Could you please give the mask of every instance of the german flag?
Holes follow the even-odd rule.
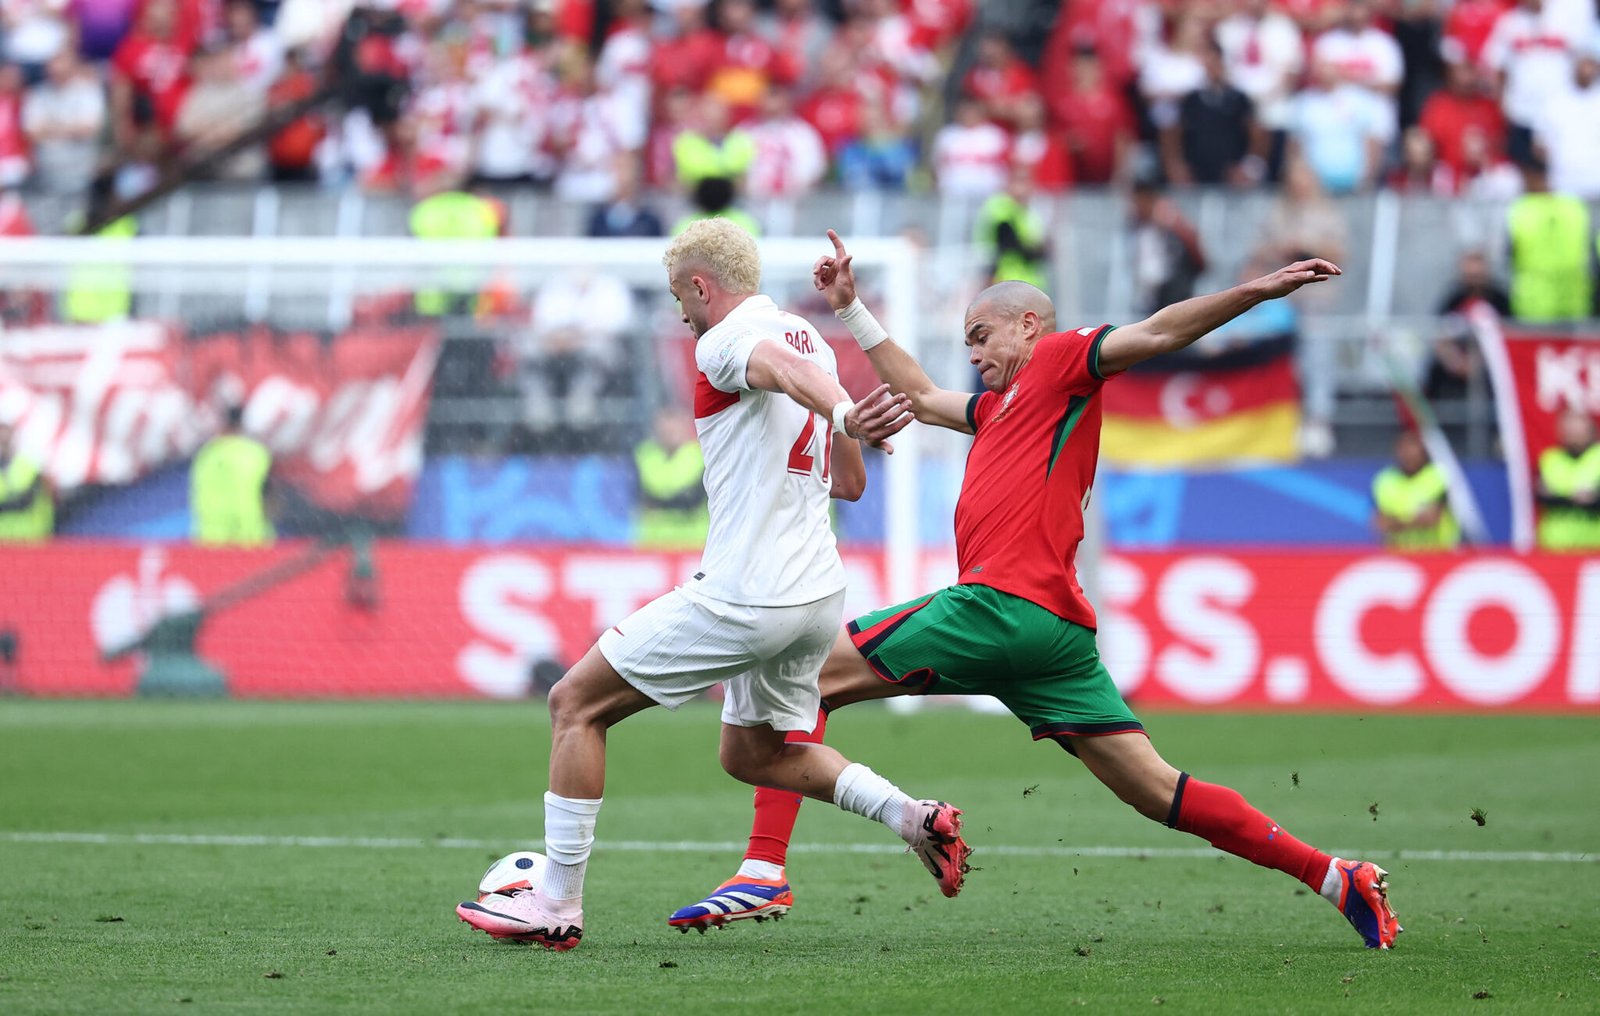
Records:
[[[1212,357],[1158,358],[1108,382],[1103,389],[1102,457],[1111,464],[1133,466],[1185,466],[1234,461],[1291,462],[1298,459],[1297,436],[1301,420],[1300,390],[1294,367],[1291,336]]]

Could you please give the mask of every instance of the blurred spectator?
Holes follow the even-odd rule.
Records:
[[[834,48],[825,51],[818,65],[816,89],[799,104],[798,111],[818,132],[831,156],[836,157],[851,143],[863,137],[865,100],[855,84],[856,69],[853,57],[844,49]],[[887,119],[887,111],[879,107],[885,116],[879,123],[880,128]]]
[[[748,133],[731,125],[727,105],[716,97],[706,96],[701,98],[694,108],[695,115],[688,127],[678,134],[672,145],[676,180],[687,189],[692,189],[700,180],[710,177],[722,177],[732,181],[742,179],[755,154],[754,142]]]
[[[874,78],[868,83],[891,93],[883,98],[894,110],[896,115],[908,120],[916,118],[919,98],[918,89],[939,83],[947,68],[928,48],[929,43],[904,5],[898,0],[859,0],[854,9],[855,15],[843,25],[835,44],[855,47],[868,62]]]
[[[859,134],[847,142],[836,158],[839,181],[846,189],[903,189],[917,163],[916,143],[896,125],[880,98],[872,98],[861,103],[859,110]]]
[[[1031,67],[1018,57],[1005,35],[991,33],[983,36],[978,42],[974,64],[962,81],[964,95],[978,102],[986,118],[1003,124],[1012,125],[1019,120],[1021,103],[1039,93],[1039,83]]]
[[[792,99],[785,89],[775,87],[768,90],[761,103],[761,116],[745,128],[754,145],[754,154],[746,177],[746,192],[755,199],[788,199],[811,192],[827,173],[828,161],[822,139],[813,127],[794,113]]]
[[[598,87],[613,97],[613,105],[624,132],[632,136],[644,137],[648,133],[652,99],[650,14],[646,0],[620,0],[614,6],[614,16],[608,33],[596,59],[595,77]]]
[[[552,113],[552,144],[562,158],[555,182],[555,194],[563,200],[591,204],[607,200],[616,192],[615,168],[621,156],[642,150],[647,136],[638,129],[644,127],[630,119],[626,98],[596,88],[592,64],[580,53],[571,53],[564,62],[562,93]]]
[[[188,61],[193,48],[178,31],[174,0],[147,0],[135,27],[122,41],[111,60],[111,92],[112,128],[119,148],[128,151],[136,147],[141,135],[153,130],[161,137],[169,136],[189,84]]]
[[[21,450],[12,423],[0,421],[0,543],[35,543],[48,541],[54,532],[54,504],[49,482],[44,475],[41,464]]]
[[[1500,16],[1485,44],[1482,55],[1484,64],[1499,76],[1503,111],[1508,122],[1507,155],[1520,165],[1533,156],[1532,132],[1549,103],[1572,86],[1573,53],[1587,36],[1574,34],[1556,8],[1542,0],[1519,0],[1518,5]]]
[[[779,52],[795,55],[798,60],[798,69],[804,75],[808,69],[817,67],[834,37],[834,29],[830,22],[816,10],[814,0],[775,0],[772,11],[762,19],[760,29],[770,44]]]
[[[106,122],[106,105],[102,86],[69,49],[59,54],[48,63],[46,79],[30,91],[23,106],[23,126],[32,144],[37,166],[36,183],[43,190],[63,194],[81,193],[88,188],[98,168],[100,138]]]
[[[690,193],[691,211],[674,224],[672,233],[675,237],[695,221],[707,218],[724,218],[734,222],[754,236],[759,236],[761,232],[760,226],[753,217],[734,204],[737,191],[734,181],[726,177],[708,176],[697,181]]]
[[[556,83],[533,52],[524,49],[495,61],[474,83],[471,99],[473,149],[471,165],[473,180],[496,183],[547,182],[556,174],[556,159],[547,144]]]
[[[703,547],[709,523],[706,492],[703,483],[704,463],[692,416],[681,409],[666,406],[656,414],[651,435],[634,448],[634,459],[639,489],[639,502],[635,520],[635,543],[639,548],[657,550],[691,550]]]
[[[1404,193],[1450,195],[1454,190],[1455,175],[1438,161],[1433,143],[1427,132],[1418,125],[1407,129],[1402,136],[1400,161],[1386,181],[1390,189]]]
[[[1459,528],[1448,505],[1448,486],[1443,472],[1431,462],[1421,439],[1414,431],[1408,429],[1401,432],[1395,443],[1395,461],[1377,474],[1373,481],[1372,492],[1376,510],[1373,523],[1389,550],[1404,552],[1448,551],[1456,549],[1460,542]]]
[[[521,366],[525,419],[537,447],[568,452],[593,445],[602,435],[619,433],[613,422],[619,417],[605,401],[630,393],[635,371],[629,370],[622,339],[634,322],[634,297],[624,280],[586,267],[553,274],[541,284],[533,300],[529,347],[524,348]]]
[[[1457,61],[1447,67],[1444,87],[1433,93],[1423,105],[1418,123],[1432,141],[1441,163],[1459,177],[1465,173],[1466,167],[1464,134],[1477,129],[1496,153],[1503,148],[1504,119],[1495,100],[1488,94],[1482,74],[1472,64]]]
[[[1074,179],[1080,183],[1099,184],[1111,182],[1120,172],[1136,135],[1136,122],[1124,96],[1106,76],[1101,59],[1092,46],[1077,49],[1072,58],[1072,88],[1052,98],[1052,111],[1055,121],[1063,126],[1068,150],[1072,158]]]
[[[707,25],[707,3],[679,2],[671,7],[672,31],[656,37],[651,57],[651,74],[654,85],[661,93],[683,88],[696,95],[703,90],[723,56],[723,39]]]
[[[1151,127],[1158,132],[1177,125],[1179,113],[1178,108],[1183,97],[1204,86],[1206,75],[1202,54],[1208,39],[1205,21],[1181,7],[1168,14],[1165,36],[1143,56],[1138,78],[1138,88],[1147,107]]]
[[[445,243],[461,240],[488,240],[500,235],[504,222],[501,206],[480,194],[449,188],[417,201],[410,214],[409,225],[412,234],[420,240]],[[475,268],[445,267],[436,272],[436,285],[418,288],[414,300],[417,313],[423,317],[469,316],[477,313],[485,283],[483,272]]]
[[[1509,202],[1522,192],[1522,174],[1505,157],[1497,152],[1484,132],[1475,127],[1468,127],[1461,137],[1463,168],[1455,183],[1455,191],[1458,195],[1484,202]]]
[[[42,77],[45,66],[55,55],[69,48],[73,33],[66,16],[69,0],[6,0],[0,7],[0,53],[7,63],[19,65],[31,83]]]
[[[1473,378],[1481,376],[1483,365],[1474,331],[1468,316],[1485,307],[1500,317],[1510,316],[1509,294],[1492,275],[1487,257],[1483,251],[1474,249],[1463,253],[1459,259],[1457,279],[1440,303],[1438,311],[1444,333],[1433,343],[1432,353],[1423,384],[1423,393],[1431,400],[1458,400],[1466,398]]]
[[[225,36],[234,60],[234,72],[238,79],[256,92],[265,92],[279,77],[284,67],[284,52],[275,33],[262,25],[256,4],[251,0],[230,0],[226,9]]]
[[[1507,220],[1512,315],[1518,320],[1536,322],[1570,321],[1585,318],[1591,314],[1593,286],[1592,258],[1595,240],[1587,205],[1575,196],[1550,193],[1544,164],[1532,159],[1523,166],[1524,192],[1508,209]]]
[[[1386,2],[1382,12],[1388,19],[1401,55],[1403,70],[1398,97],[1399,123],[1406,126],[1414,124],[1427,97],[1439,88],[1442,82],[1445,64],[1441,56],[1443,12],[1453,0],[1399,0],[1392,2]]]
[[[1548,550],[1593,552],[1600,549],[1600,443],[1596,442],[1595,422],[1582,410],[1569,407],[1563,410],[1557,420],[1558,444],[1543,451],[1539,457],[1536,496],[1541,508],[1538,526],[1538,546]]]
[[[80,0],[72,5],[73,16],[77,26],[79,39],[79,51],[84,58],[95,61],[103,61],[110,58],[121,41],[135,22],[141,0]]]
[[[75,324],[97,324],[128,319],[133,304],[131,268],[125,262],[84,260],[70,268],[66,286],[61,294],[61,317],[64,322]],[[108,241],[127,241],[138,234],[138,222],[131,216],[124,216],[99,229],[93,236]]]
[[[468,176],[471,158],[473,94],[467,74],[468,45],[457,39],[431,47],[426,53],[424,74],[412,78],[418,91],[398,126],[405,136],[388,135],[390,162],[367,184],[388,189],[411,188],[421,192],[457,184]]]
[[[1270,0],[1240,0],[1240,9],[1220,22],[1215,28],[1215,35],[1224,52],[1230,82],[1252,99],[1259,125],[1268,133],[1267,176],[1274,181],[1280,179],[1286,134],[1290,124],[1295,86],[1305,66],[1305,41],[1299,29],[1292,19],[1272,7]]]
[[[311,182],[317,179],[316,154],[327,133],[324,117],[320,111],[311,111],[297,118],[278,131],[268,142],[267,152],[272,180],[280,182]],[[267,94],[269,109],[276,109],[307,99],[316,93],[318,86],[316,76],[306,67],[301,50],[291,50],[286,55],[283,74],[272,85]]]
[[[717,0],[717,22],[723,34],[720,49],[705,90],[728,104],[733,121],[738,122],[755,112],[765,91],[774,86],[789,87],[800,78],[799,54],[778,50],[757,30],[755,4],[750,0]]]
[[[186,92],[174,126],[174,137],[188,158],[204,156],[233,141],[256,125],[265,113],[266,95],[238,78],[232,53],[223,47],[198,53],[192,62],[193,84]],[[214,179],[237,181],[259,180],[266,172],[266,152],[260,143],[252,143],[223,160],[209,166],[206,175]]]
[[[1395,116],[1394,99],[1400,88],[1404,67],[1401,50],[1393,35],[1374,23],[1374,10],[1371,0],[1347,0],[1342,6],[1336,26],[1318,37],[1311,49],[1311,63],[1331,67],[1340,81],[1368,90],[1385,101],[1385,110],[1393,120]]]
[[[933,143],[932,162],[939,193],[944,197],[985,198],[1005,186],[1010,142],[1005,130],[985,118],[982,105],[974,99],[963,99],[957,102],[953,120],[938,131]]]
[[[345,23],[355,5],[355,0],[281,0],[273,24],[274,30],[285,49],[304,47],[318,49],[331,42]]]
[[[1069,187],[1074,180],[1072,159],[1063,132],[1048,125],[1048,114],[1043,98],[1035,93],[1022,98],[1016,105],[1016,130],[1012,139],[1011,160],[1014,166],[1021,166],[1029,172],[1034,188],[1047,193],[1057,193]]]
[[[1497,21],[1507,8],[1506,0],[1457,0],[1450,8],[1445,17],[1440,51],[1442,56],[1448,66],[1464,65],[1474,67],[1481,63],[1484,47]]]
[[[1393,117],[1386,105],[1372,90],[1344,81],[1333,64],[1319,61],[1314,65],[1312,82],[1297,96],[1291,121],[1290,154],[1304,159],[1328,191],[1339,194],[1367,188],[1375,182],[1382,162],[1383,147],[1393,135]]]
[[[234,405],[226,408],[222,432],[204,442],[194,457],[190,471],[191,536],[194,543],[205,546],[260,547],[272,545],[276,536],[269,508],[272,462],[272,454],[265,444],[244,432],[244,406]]]
[[[592,237],[655,237],[663,235],[663,224],[658,214],[641,196],[641,171],[638,158],[631,156],[621,156],[615,169],[616,189],[612,198],[596,207],[591,214],[585,234]]]
[[[1600,199],[1600,34],[1590,49],[1580,54],[1575,63],[1572,86],[1550,98],[1535,125],[1536,141],[1545,154],[1552,189],[1560,193],[1574,195],[1587,200]]]
[[[24,124],[25,80],[22,69],[16,64],[0,64],[0,188],[15,188],[27,180],[31,172],[29,137]]]
[[[989,284],[1005,281],[1022,281],[1048,292],[1051,288],[1048,276],[1048,246],[1044,223],[1030,206],[1035,190],[1031,171],[1025,166],[1016,165],[1011,168],[1006,188],[985,201],[978,211],[974,231],[975,244],[984,253],[989,266]]]
[[[1179,102],[1177,121],[1161,130],[1161,153],[1166,176],[1170,183],[1212,185],[1227,183],[1240,188],[1258,182],[1265,173],[1266,138],[1255,120],[1253,103],[1245,93],[1227,82],[1223,50],[1217,43],[1208,39],[1204,45],[1205,82]]]
[[[1134,312],[1143,316],[1193,296],[1196,280],[1206,270],[1207,260],[1197,231],[1171,199],[1163,195],[1151,174],[1142,174],[1133,185],[1132,205]]]

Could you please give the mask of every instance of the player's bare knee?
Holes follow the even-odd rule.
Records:
[[[553,728],[585,723],[594,711],[594,705],[584,693],[580,681],[574,679],[573,673],[569,671],[568,675],[554,685],[548,694],[547,704]]]
[[[760,785],[768,768],[767,761],[751,751],[749,745],[724,739],[719,750],[719,760],[725,772],[739,781],[754,785]]]

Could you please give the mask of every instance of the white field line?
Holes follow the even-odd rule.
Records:
[[[0,843],[75,844],[114,846],[189,846],[378,849],[416,849],[423,848],[505,850],[517,845],[508,841],[455,838],[410,838],[77,832],[63,831],[0,831]],[[1062,846],[987,845],[979,842],[974,853],[984,856],[1079,858],[1195,859],[1226,856],[1213,849],[1200,847]],[[1339,850],[1339,856],[1409,861],[1553,863],[1564,864],[1600,863],[1600,853],[1572,852],[1432,850]],[[741,854],[747,844],[733,841],[597,841],[594,849],[630,852]],[[791,852],[813,854],[895,854],[906,848],[890,844],[800,843],[792,844]],[[527,845],[535,849],[543,845],[536,840]]]

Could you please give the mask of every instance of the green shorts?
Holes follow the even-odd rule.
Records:
[[[1052,738],[1074,755],[1071,738],[1143,731],[1100,660],[1093,630],[1061,618],[1027,600],[982,585],[963,584],[861,616],[847,625],[854,644],[881,678],[919,694],[994,695],[1030,728],[1035,740]]]

